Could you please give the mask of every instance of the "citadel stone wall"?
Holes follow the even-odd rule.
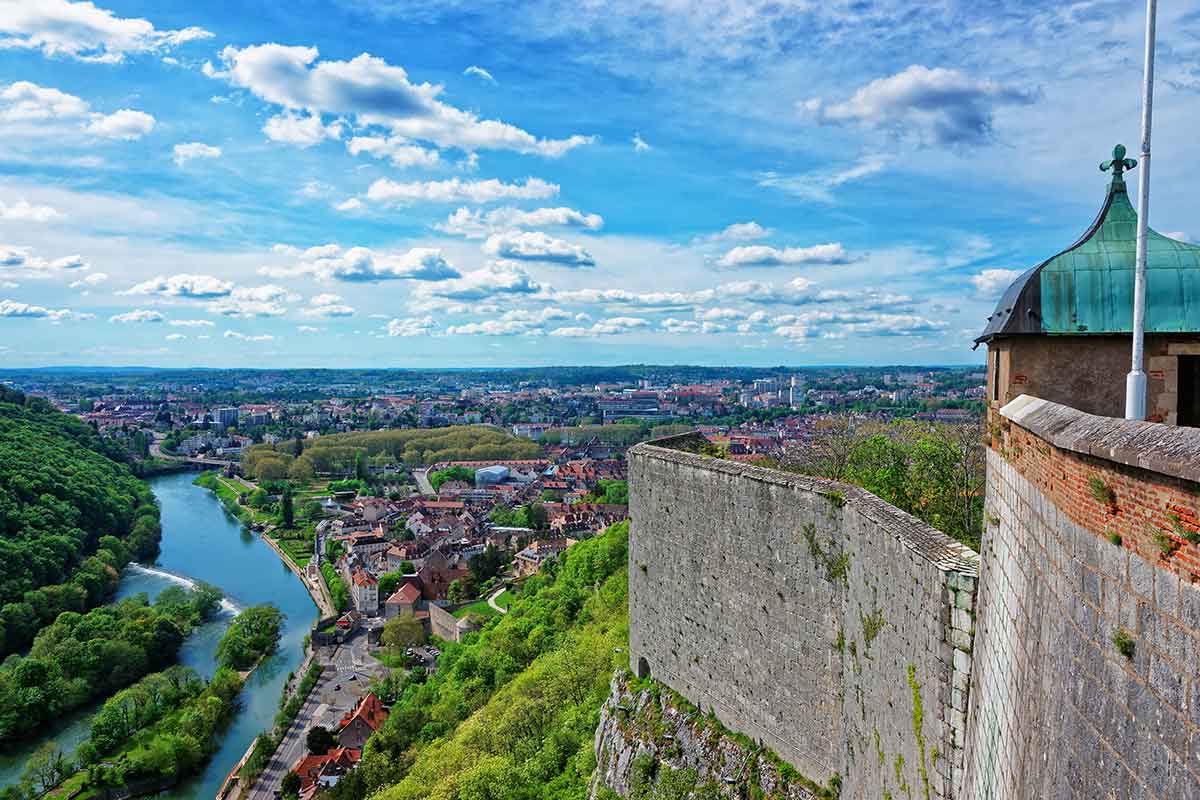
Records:
[[[988,459],[986,528],[984,533],[968,739],[968,768],[962,796],[983,800],[1037,797],[1074,798],[1200,798],[1200,554],[1195,480],[1200,479],[1200,435],[1192,430],[1094,416],[1024,395],[1001,409]],[[1131,648],[1122,652],[1116,642],[1125,636]]]
[[[698,439],[686,436],[637,446],[629,452],[631,533],[629,579],[631,667],[662,681],[731,728],[773,749],[809,778],[823,784],[835,773],[843,776],[842,798],[916,797],[953,799],[963,776],[978,557],[971,550],[859,488],[694,454]]]

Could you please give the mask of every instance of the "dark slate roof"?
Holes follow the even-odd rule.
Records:
[[[1131,332],[1137,219],[1119,169],[1115,169],[1104,204],[1094,222],[1074,244],[1019,276],[1004,293],[976,343],[986,342],[997,336],[1029,334],[1108,334]],[[1146,332],[1200,332],[1200,247],[1175,240],[1149,229],[1147,243],[1147,285]],[[1131,167],[1135,162],[1126,159],[1122,162]]]

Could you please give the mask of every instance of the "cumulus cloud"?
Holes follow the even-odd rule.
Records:
[[[389,321],[385,327],[386,332],[389,337],[410,337],[431,334],[437,326],[433,316],[424,316],[422,317],[394,318]]]
[[[992,136],[994,108],[1004,105],[1028,105],[1036,99],[1036,93],[1022,88],[973,78],[957,70],[913,65],[894,75],[874,80],[859,89],[846,101],[829,104],[820,99],[807,100],[801,107],[822,122],[837,124],[854,124],[864,128],[884,130],[901,135],[913,133],[925,144],[979,144]]]
[[[370,185],[366,196],[366,200],[388,206],[402,205],[420,202],[469,202],[482,204],[503,200],[523,200],[548,198],[558,194],[560,186],[535,178],[528,178],[522,183],[504,183],[496,179],[464,181],[458,178],[452,178],[447,180],[403,183],[381,178]]]
[[[1004,291],[1018,277],[1023,274],[1023,270],[1017,270],[995,268],[984,270],[969,278],[979,296],[986,299],[993,299]]]
[[[589,327],[577,327],[573,326],[556,328],[549,332],[550,336],[573,338],[587,338],[601,336],[612,336],[631,332],[649,327],[650,323],[645,319],[633,317],[616,317],[598,321]]]
[[[834,242],[803,248],[778,248],[762,245],[751,245],[735,247],[724,254],[716,263],[717,267],[728,268],[789,266],[807,264],[846,264],[855,260],[844,249],[841,243]]]
[[[465,302],[482,300],[503,295],[533,295],[543,288],[519,265],[509,261],[491,261],[483,268],[465,273],[462,277],[420,287],[419,293],[423,297],[432,297]]]
[[[482,247],[483,252],[492,256],[517,260],[545,262],[574,267],[589,267],[595,265],[595,261],[589,252],[582,247],[549,236],[541,232],[525,232],[511,231],[506,233],[492,235],[484,243]]]
[[[76,288],[74,289],[93,287],[108,280],[109,276],[105,273],[101,272],[97,272],[88,275],[84,278],[74,281],[69,284],[69,288]]]
[[[301,250],[284,246],[276,246],[275,252],[296,257],[299,263],[283,267],[264,267],[259,270],[260,274],[275,278],[287,278],[310,274],[320,281],[364,282],[401,279],[423,281],[440,281],[461,277],[460,273],[451,265],[438,248],[414,248],[401,253],[379,253],[365,247],[342,248],[334,243]]]
[[[737,223],[731,224],[719,232],[695,238],[692,243],[699,244],[754,241],[770,236],[774,231],[761,225],[754,221],[743,223]]]
[[[92,319],[92,314],[81,314],[68,309],[52,309],[36,305],[32,305],[4,298],[0,303],[0,318],[25,318],[48,319],[55,322],[70,319]]]
[[[175,164],[181,166],[194,159],[213,159],[218,158],[223,154],[220,147],[198,142],[176,144],[173,149]]]
[[[275,337],[269,334],[251,335],[243,334],[237,331],[229,330],[223,331],[223,337],[226,338],[250,342],[262,342],[273,341]]]
[[[194,26],[176,30],[159,30],[149,21],[139,18],[121,18],[91,2],[71,2],[67,0],[40,0],[25,2],[18,1],[0,4],[0,49],[22,49],[39,50],[47,57],[67,57],[90,62],[119,63],[129,55],[145,53],[161,53],[190,41],[211,38],[212,32]]]
[[[497,81],[489,71],[481,67],[475,65],[471,65],[464,70],[463,74],[468,76],[473,75],[493,84]]]
[[[228,296],[234,289],[233,283],[207,275],[181,273],[169,276],[159,275],[131,287],[119,293],[126,295],[155,295],[167,297],[198,298],[208,298]]]
[[[186,327],[190,328],[205,327],[212,327],[215,325],[212,321],[200,319],[173,319],[169,321],[169,325],[177,327]]]
[[[567,303],[609,305],[666,309],[671,308],[681,308],[713,301],[718,295],[717,290],[707,289],[685,292],[636,292],[620,289],[599,289],[589,288],[572,290],[554,290],[547,296],[557,302]]]
[[[147,134],[155,127],[156,121],[150,114],[130,109],[121,109],[109,115],[91,111],[88,103],[77,97],[49,87],[43,87],[28,81],[17,81],[5,87],[0,93],[0,120],[15,123],[64,122],[76,126],[76,130],[98,137],[130,141],[138,139]],[[31,130],[45,132],[39,127]]]
[[[227,46],[221,53],[223,69],[209,68],[206,73],[247,90],[264,101],[291,110],[354,116],[360,126],[376,125],[389,129],[395,136],[430,142],[441,148],[453,147],[468,151],[492,149],[559,157],[575,147],[591,143],[594,137],[577,135],[562,139],[540,139],[515,126],[495,120],[483,120],[474,114],[440,101],[441,85],[412,82],[404,69],[364,52],[350,61],[318,60],[319,52],[315,47],[287,46],[272,43],[242,48]]]
[[[100,116],[88,124],[86,130],[91,133],[105,138],[120,139],[128,141],[134,141],[149,133],[154,128],[156,123],[154,117],[144,112],[128,109],[121,109],[113,113]]]
[[[49,260],[33,253],[31,247],[13,246],[0,244],[0,273],[20,274],[30,277],[51,277],[64,272],[88,270],[89,266],[80,255],[71,255]]]
[[[640,133],[635,133],[632,139],[632,143],[635,153],[641,153],[653,149],[640,135]]]
[[[18,221],[44,223],[57,219],[63,216],[55,208],[43,205],[33,205],[21,198],[16,203],[10,204],[0,201],[0,219]]]
[[[865,311],[856,308],[840,311],[815,310],[799,314],[782,315],[771,321],[776,325],[774,333],[780,337],[797,340],[819,336],[823,338],[843,338],[850,335],[878,337],[911,336],[942,332],[950,326],[948,322],[931,320],[920,315]]]
[[[154,310],[142,309],[136,309],[134,310],[114,315],[109,318],[109,322],[118,323],[160,323],[166,320],[166,316],[160,312]]]
[[[284,113],[270,117],[264,125],[263,132],[270,140],[307,148],[328,140],[340,139],[343,127],[340,121],[335,121],[326,126],[318,113],[299,114],[286,110]]]
[[[418,167],[432,167],[438,165],[440,157],[437,150],[419,146],[402,137],[356,136],[347,141],[347,150],[353,155],[366,154],[378,159],[388,159],[397,168]]]
[[[177,333],[173,333],[167,335],[165,339],[172,342],[185,340],[187,338],[185,334]]]
[[[227,297],[207,303],[206,308],[209,312],[225,316],[242,318],[282,316],[287,310],[282,304],[286,302],[295,302],[300,297],[277,285],[265,285],[258,287],[235,287]]]
[[[526,335],[543,335],[545,322],[574,319],[574,315],[564,309],[551,306],[538,311],[523,309],[516,309],[506,312],[496,319],[467,323],[447,328],[447,333],[451,335],[483,335],[487,336]]]
[[[541,208],[529,211],[508,207],[497,208],[487,212],[460,207],[448,217],[444,223],[434,224],[435,228],[443,232],[468,238],[483,238],[493,233],[522,228],[558,227],[579,228],[598,231],[603,225],[603,219],[599,214],[581,212],[567,207]]]
[[[310,308],[302,309],[301,314],[308,317],[318,317],[327,318],[352,316],[355,312],[354,308],[346,304],[340,295],[329,293],[321,293],[310,298]]]

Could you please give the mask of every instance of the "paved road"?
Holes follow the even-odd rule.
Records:
[[[337,647],[329,657],[320,659],[325,669],[267,766],[246,796],[246,800],[272,800],[288,770],[307,753],[306,740],[309,729],[318,725],[332,729],[346,712],[352,710],[360,698],[369,691],[372,678],[377,674],[387,673],[387,669],[369,655],[366,633],[360,632],[345,643]]]
[[[500,607],[495,601],[498,596],[507,590],[508,586],[502,586],[487,597],[488,606],[502,614],[508,614],[507,609]]]
[[[416,482],[421,493],[425,495],[436,495],[437,493],[432,486],[428,478],[429,468],[413,470],[413,475]]]

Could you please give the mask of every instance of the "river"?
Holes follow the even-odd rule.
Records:
[[[159,797],[193,800],[212,800],[224,779],[257,734],[273,723],[284,681],[303,659],[303,640],[319,613],[300,579],[291,572],[270,547],[227,512],[213,493],[192,484],[194,473],[179,473],[150,479],[149,483],[161,506],[162,538],[160,556],[154,566],[130,565],[122,575],[117,599],[144,592],[153,597],[169,585],[201,580],[219,586],[227,595],[218,618],[194,630],[181,649],[180,661],[208,678],[215,669],[215,648],[237,609],[271,601],[286,615],[278,653],[266,661],[250,676],[240,696],[241,709],[221,741],[221,746],[203,772]],[[69,753],[86,738],[95,707],[71,715],[46,734]],[[0,787],[18,780],[26,758],[44,739],[0,755]]]

